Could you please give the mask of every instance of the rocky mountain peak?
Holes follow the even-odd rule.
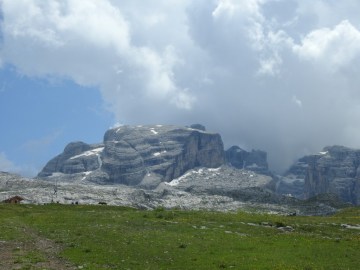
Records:
[[[71,143],[65,147],[64,152],[50,161],[39,174],[38,177],[45,178],[61,174],[79,174],[80,179],[94,180],[100,183],[114,184],[139,185],[151,188],[155,187],[161,182],[167,182],[184,174],[187,170],[197,167],[215,168],[224,164],[225,160],[222,140],[220,135],[203,130],[203,126],[195,128],[164,125],[140,125],[136,126],[120,126],[106,131],[103,143],[90,145],[80,142]]]

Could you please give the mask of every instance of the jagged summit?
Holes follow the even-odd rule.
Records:
[[[120,126],[106,131],[103,143],[90,145],[82,142],[72,142],[65,147],[64,152],[48,162],[37,177],[45,179],[60,175],[67,176],[76,174],[82,179],[107,184],[141,185],[155,188],[160,182],[169,181],[180,176],[190,169],[197,167],[205,167],[214,168],[223,165],[225,161],[223,143],[219,134],[208,132],[198,128],[173,126],[169,125],[140,125],[136,126]]]

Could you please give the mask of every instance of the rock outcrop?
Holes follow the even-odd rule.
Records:
[[[293,194],[297,197],[302,197],[306,199],[320,194],[324,194],[328,193],[337,195],[342,201],[358,205],[360,204],[360,150],[356,150],[341,146],[332,146],[330,147],[325,147],[321,152],[301,158],[288,171],[278,184],[277,192],[282,194],[287,193]]]
[[[62,154],[57,156],[48,162],[41,172],[39,173],[38,177],[46,177],[51,175],[55,172],[58,172],[66,174],[71,174],[90,171],[93,171],[100,168],[101,162],[99,159],[100,155],[99,153],[103,151],[105,145],[101,144],[97,144],[91,145],[81,142],[72,142],[67,145],[64,150]]]
[[[227,163],[232,166],[238,169],[244,169],[251,170],[257,173],[269,175],[271,174],[268,168],[267,158],[267,154],[265,151],[257,150],[253,150],[250,152],[244,150],[237,146],[231,146],[225,153]]]
[[[330,147],[326,147],[318,154],[306,157],[306,163],[309,165],[305,179],[304,191],[307,198],[318,194],[327,193],[333,193],[337,195],[345,202],[349,202],[356,205],[360,205],[360,150],[356,150],[341,146],[334,146]]]
[[[158,125],[149,125],[145,126],[123,126],[108,130],[105,134],[103,143],[90,145],[80,142],[71,143],[65,148],[64,152],[50,161],[39,174],[39,178],[49,178],[63,174],[68,175],[81,175],[82,180],[93,180],[98,183],[109,184],[124,184],[133,186],[137,185],[148,188],[153,188],[162,182],[167,182],[184,174],[187,170],[197,167],[215,168],[224,164],[225,160],[224,156],[223,143],[219,134],[207,132],[201,127],[196,126],[196,128]]]

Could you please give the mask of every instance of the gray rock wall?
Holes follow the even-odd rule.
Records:
[[[71,143],[65,148],[63,153],[51,160],[37,176],[41,178],[51,177],[54,173],[71,174],[83,174],[84,179],[94,179],[94,175],[101,175],[103,183],[112,184],[141,185],[145,181],[147,186],[154,187],[160,182],[169,181],[182,175],[188,170],[199,166],[213,168],[223,165],[225,160],[224,156],[223,143],[219,134],[212,133],[199,129],[185,127],[153,125],[145,126],[123,126],[109,130],[105,133],[103,144],[89,145],[81,142]]]
[[[73,142],[68,144],[65,148],[63,153],[50,160],[43,169],[38,175],[40,177],[46,177],[51,175],[55,172],[70,174],[95,170],[99,168],[101,163],[97,155],[91,153],[95,149],[100,149],[104,147],[102,144],[97,144],[91,145],[81,142]]]
[[[360,204],[360,156],[360,150],[356,150],[341,146],[325,147],[320,153],[303,157],[295,164],[290,168],[283,178],[279,185],[278,192],[286,191],[299,193],[303,180],[303,198],[310,198],[320,194],[331,193],[336,194],[342,200],[356,205]]]
[[[305,179],[305,184],[304,189],[306,198],[323,193],[333,193],[338,195],[343,201],[352,203],[358,205],[360,204],[360,195],[359,191],[360,179],[358,174],[360,161],[360,150],[356,150],[340,146],[334,146],[330,147],[326,147],[319,155],[313,155],[308,157],[308,170]]]

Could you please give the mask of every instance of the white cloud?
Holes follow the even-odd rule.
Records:
[[[284,169],[296,156],[306,152],[318,151],[327,144],[347,144],[351,146],[360,146],[357,136],[350,135],[360,133],[357,123],[359,108],[358,77],[360,44],[360,2],[354,0],[336,1],[314,0],[212,0],[160,0],[155,3],[150,1],[81,0],[51,1],[29,0],[3,0],[4,21],[1,25],[3,39],[0,56],[3,61],[14,66],[24,75],[36,77],[56,76],[62,78],[69,78],[81,85],[93,85],[98,86],[105,101],[119,123],[155,123],[187,124],[195,122],[202,122],[211,130],[221,132],[227,146],[237,144],[268,150],[271,165],[278,169]]]
[[[260,59],[260,66],[258,72],[261,75],[270,75],[274,76],[280,73],[279,67],[281,66],[282,62],[282,60],[279,54],[275,53],[274,55],[268,58],[264,59]]]
[[[349,21],[345,20],[338,24],[333,29],[325,28],[317,29],[306,35],[302,41],[301,45],[294,45],[294,52],[299,55],[303,59],[322,63],[325,67],[333,71],[348,65],[355,59],[360,56],[360,31],[352,25]]]
[[[30,76],[58,76],[71,79],[81,85],[88,86],[100,86],[108,103],[115,107],[122,104],[119,100],[134,92],[129,87],[129,82],[133,89],[135,85],[140,95],[148,94],[152,99],[171,100],[179,95],[184,96],[182,89],[177,86],[173,74],[173,70],[178,63],[175,50],[171,50],[171,44],[165,44],[166,47],[164,51],[141,44],[137,45],[132,40],[136,33],[132,32],[132,24],[119,8],[111,2],[106,0],[90,0],[44,1],[28,0],[10,1],[4,0],[3,7],[5,17],[2,28],[4,37],[2,52],[5,61],[16,66],[21,73]],[[115,93],[114,89],[122,89],[117,96],[107,99],[107,92]],[[161,16],[152,24],[158,24],[162,21]],[[190,93],[187,93],[189,102],[192,99]],[[188,102],[186,108],[193,105]],[[110,68],[116,66],[116,70]],[[143,20],[149,21],[148,17]],[[176,104],[181,107],[181,103]]]

